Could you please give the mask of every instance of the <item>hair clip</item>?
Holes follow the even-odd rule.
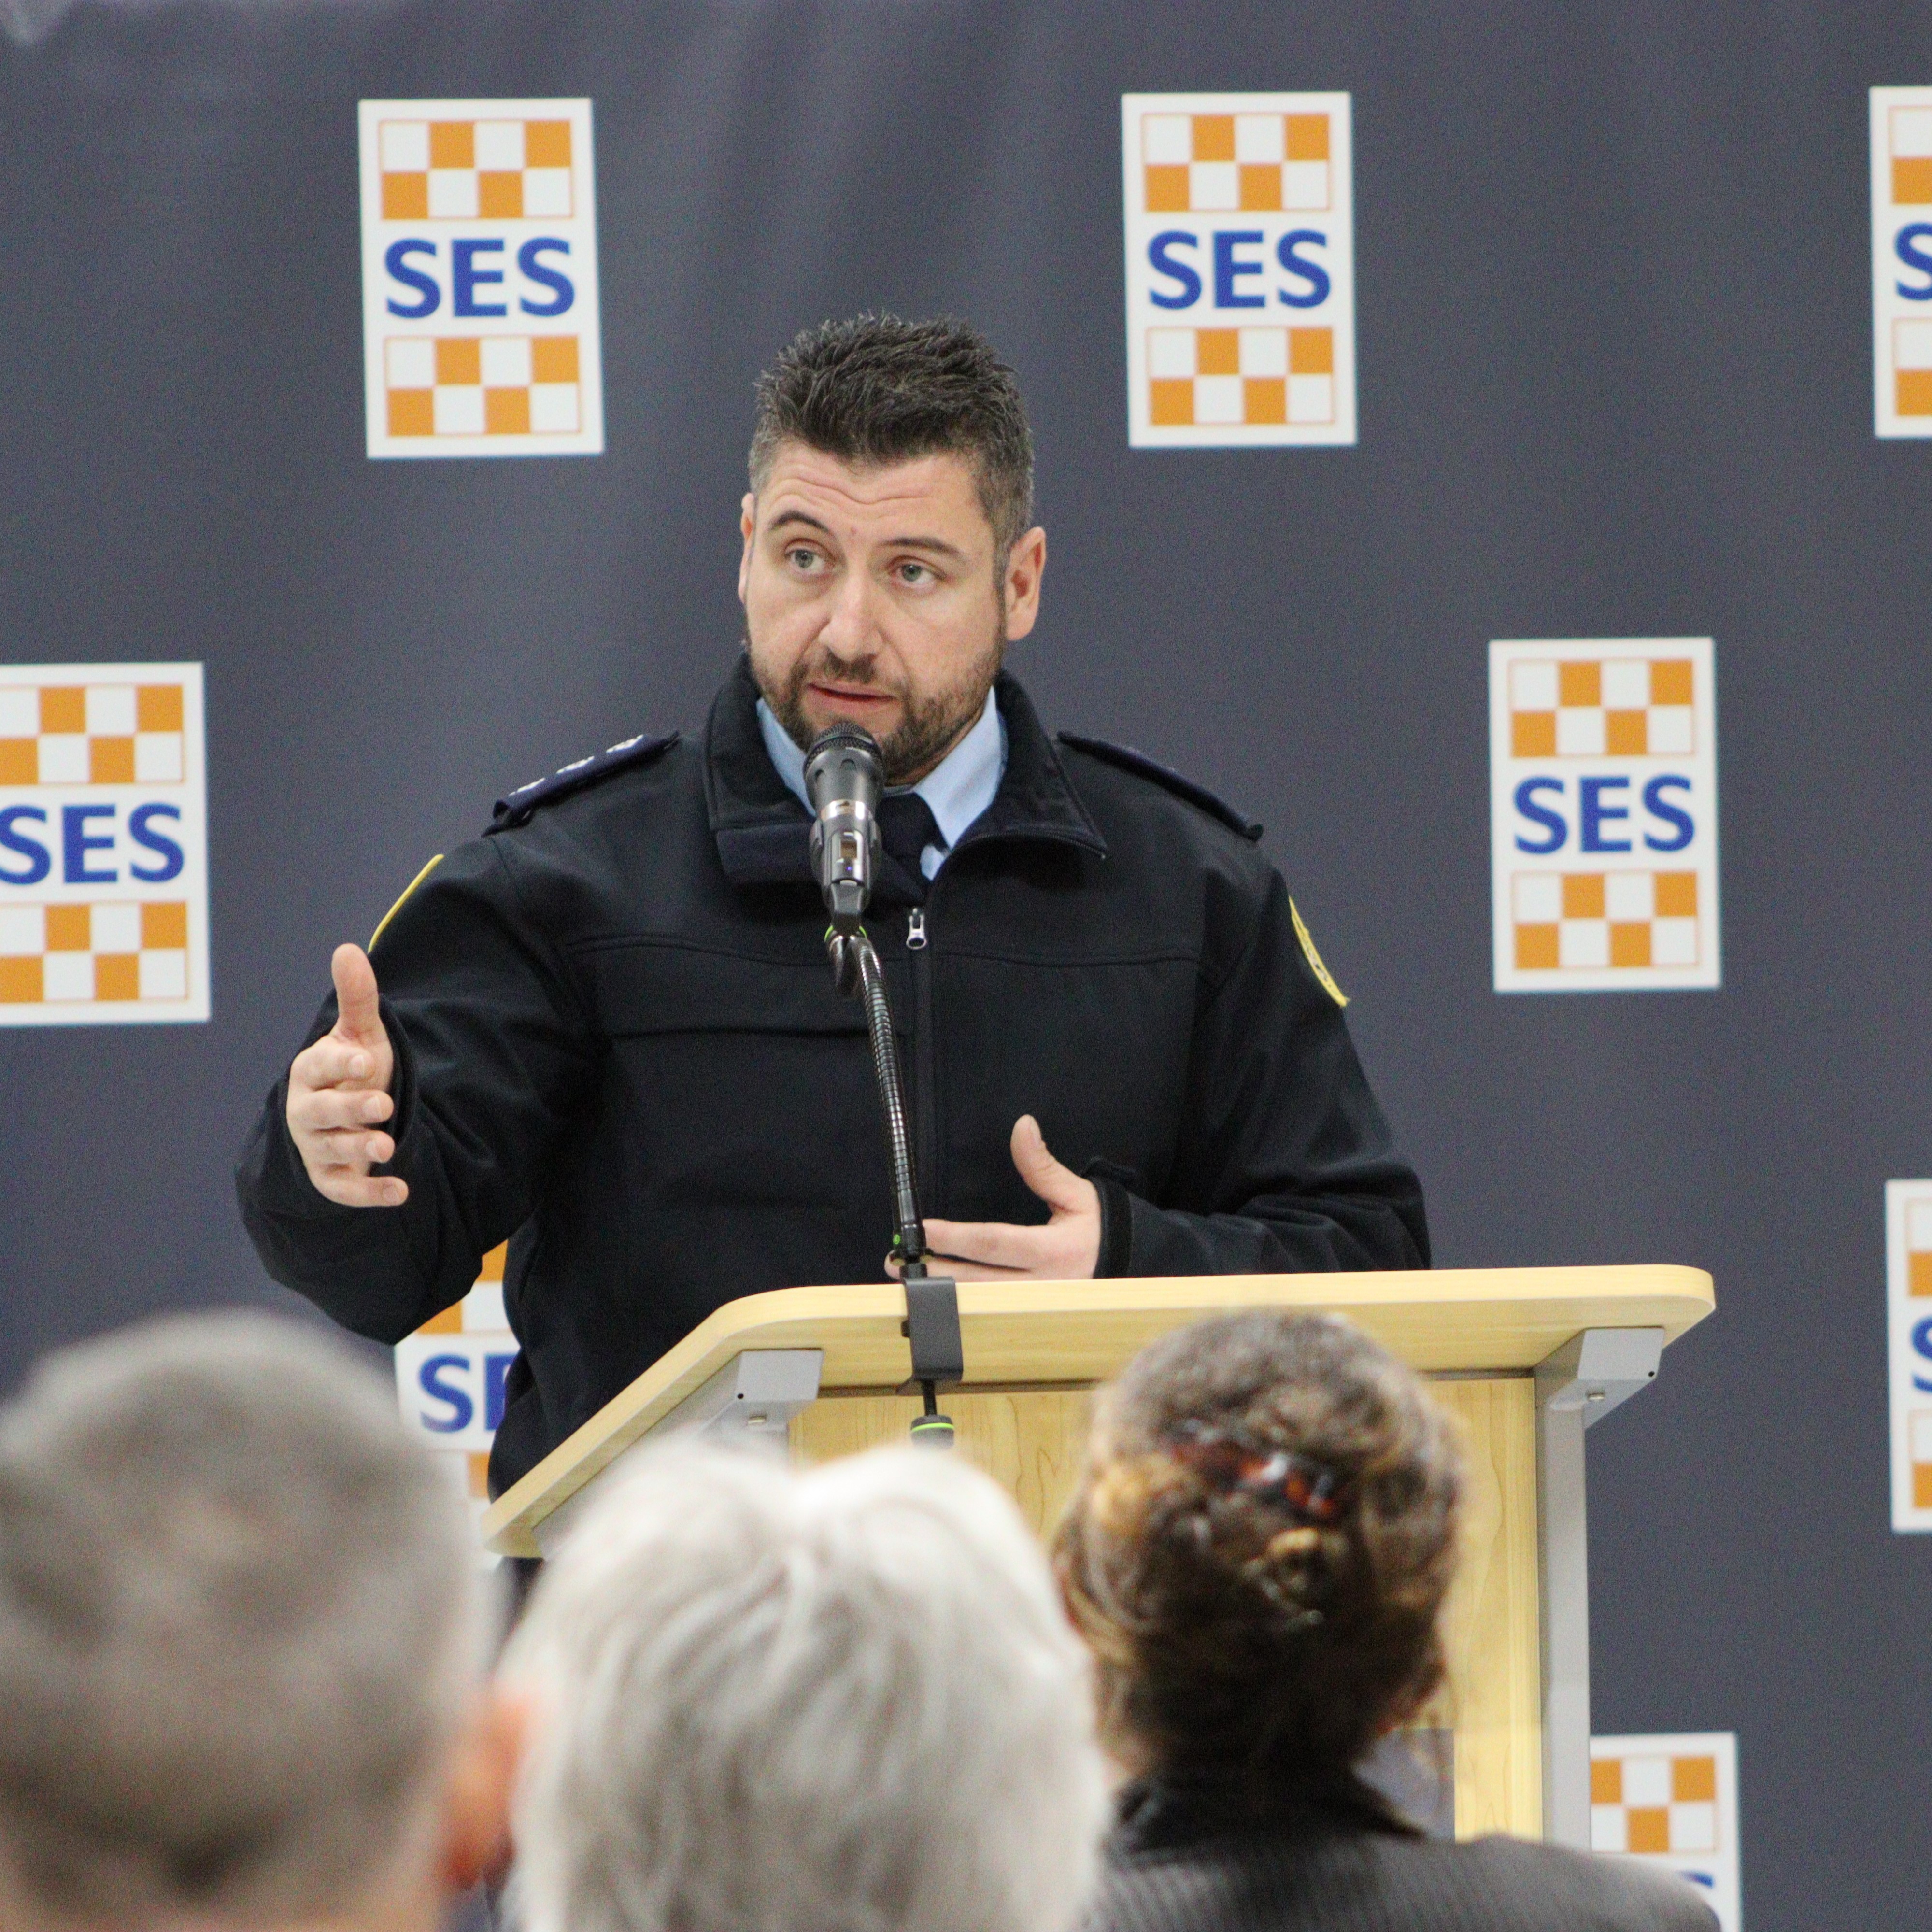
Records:
[[[1190,1420],[1180,1423],[1167,1437],[1174,1456],[1220,1490],[1238,1492],[1270,1501],[1310,1523],[1330,1526],[1340,1518],[1346,1486],[1336,1472],[1324,1463],[1277,1446],[1256,1444],[1240,1436]]]

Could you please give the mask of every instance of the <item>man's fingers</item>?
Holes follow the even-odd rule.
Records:
[[[987,1282],[1010,1281],[1028,1278],[1034,1271],[996,1268],[970,1262],[958,1257],[940,1257],[934,1256],[928,1258],[940,1264],[936,1270],[958,1282]],[[887,1256],[886,1273],[896,1280],[900,1275],[902,1266],[896,1257]]]
[[[338,1204],[355,1208],[392,1208],[402,1205],[409,1196],[406,1184],[395,1177],[355,1176],[346,1169],[326,1169],[311,1178],[319,1192]]]
[[[1028,1114],[1017,1120],[1011,1136],[1011,1154],[1016,1168],[1028,1187],[1057,1212],[1074,1212],[1090,1208],[1094,1194],[1093,1186],[1060,1163],[1048,1150],[1036,1118]]]
[[[296,1057],[291,1070],[294,1083],[314,1089],[324,1089],[368,1079],[374,1070],[373,1056],[368,1048],[344,1039],[339,1034],[332,1033],[317,1040]]]
[[[923,1223],[929,1249],[946,1258],[940,1271],[952,1272],[956,1262],[982,1264],[994,1269],[1024,1272],[1036,1270],[1048,1257],[1047,1228],[1003,1223],[957,1223],[940,1220],[928,1220]]]
[[[332,960],[332,971],[338,1007],[338,1034],[353,1042],[372,1046],[386,1040],[380,1016],[376,979],[367,954],[358,946],[346,942],[336,948]]]
[[[365,1129],[388,1120],[394,1112],[394,1102],[388,1094],[364,1089],[331,1086],[316,1088],[291,1097],[290,1122],[296,1131],[330,1132],[345,1129]]]
[[[311,1169],[364,1172],[371,1166],[386,1163],[394,1156],[394,1142],[388,1134],[356,1127],[316,1131],[309,1136]]]

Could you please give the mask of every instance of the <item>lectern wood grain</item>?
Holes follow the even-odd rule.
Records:
[[[1528,1378],[1509,1379],[1436,1382],[1432,1392],[1462,1422],[1467,1455],[1468,1481],[1459,1572],[1444,1619],[1449,1682],[1419,1723],[1447,1728],[1454,1734],[1456,1824],[1459,1837],[1500,1832],[1534,1839],[1544,1828],[1534,1390]]]
[[[1014,1389],[989,1393],[947,1390],[940,1406],[954,1420],[958,1450],[1015,1496],[1028,1522],[1043,1536],[1051,1530],[1073,1491],[1084,1450],[1092,1394],[1087,1389],[1034,1390]],[[794,1454],[801,1461],[817,1462],[884,1444],[903,1445],[921,1406],[917,1398],[833,1394],[793,1418],[789,1431]]]

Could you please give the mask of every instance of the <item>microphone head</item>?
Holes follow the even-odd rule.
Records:
[[[875,739],[861,726],[842,721],[818,735],[806,758],[804,781],[814,816],[808,839],[812,864],[836,931],[851,932],[869,903],[880,844],[875,812],[884,786],[883,759]]]
[[[805,784],[814,814],[824,812],[828,798],[854,799],[869,808],[875,806],[884,784],[883,757],[875,738],[864,727],[843,720],[830,725],[815,738],[805,759]]]

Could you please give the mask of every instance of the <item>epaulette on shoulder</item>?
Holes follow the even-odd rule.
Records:
[[[1063,731],[1057,735],[1060,742],[1152,782],[1201,809],[1250,842],[1258,842],[1264,829],[1209,790],[1137,750]]]
[[[620,770],[633,768],[656,760],[677,742],[680,734],[674,732],[665,736],[653,737],[641,734],[564,766],[554,774],[521,787],[496,802],[493,819],[484,835],[524,826],[538,808],[576,792]]]

